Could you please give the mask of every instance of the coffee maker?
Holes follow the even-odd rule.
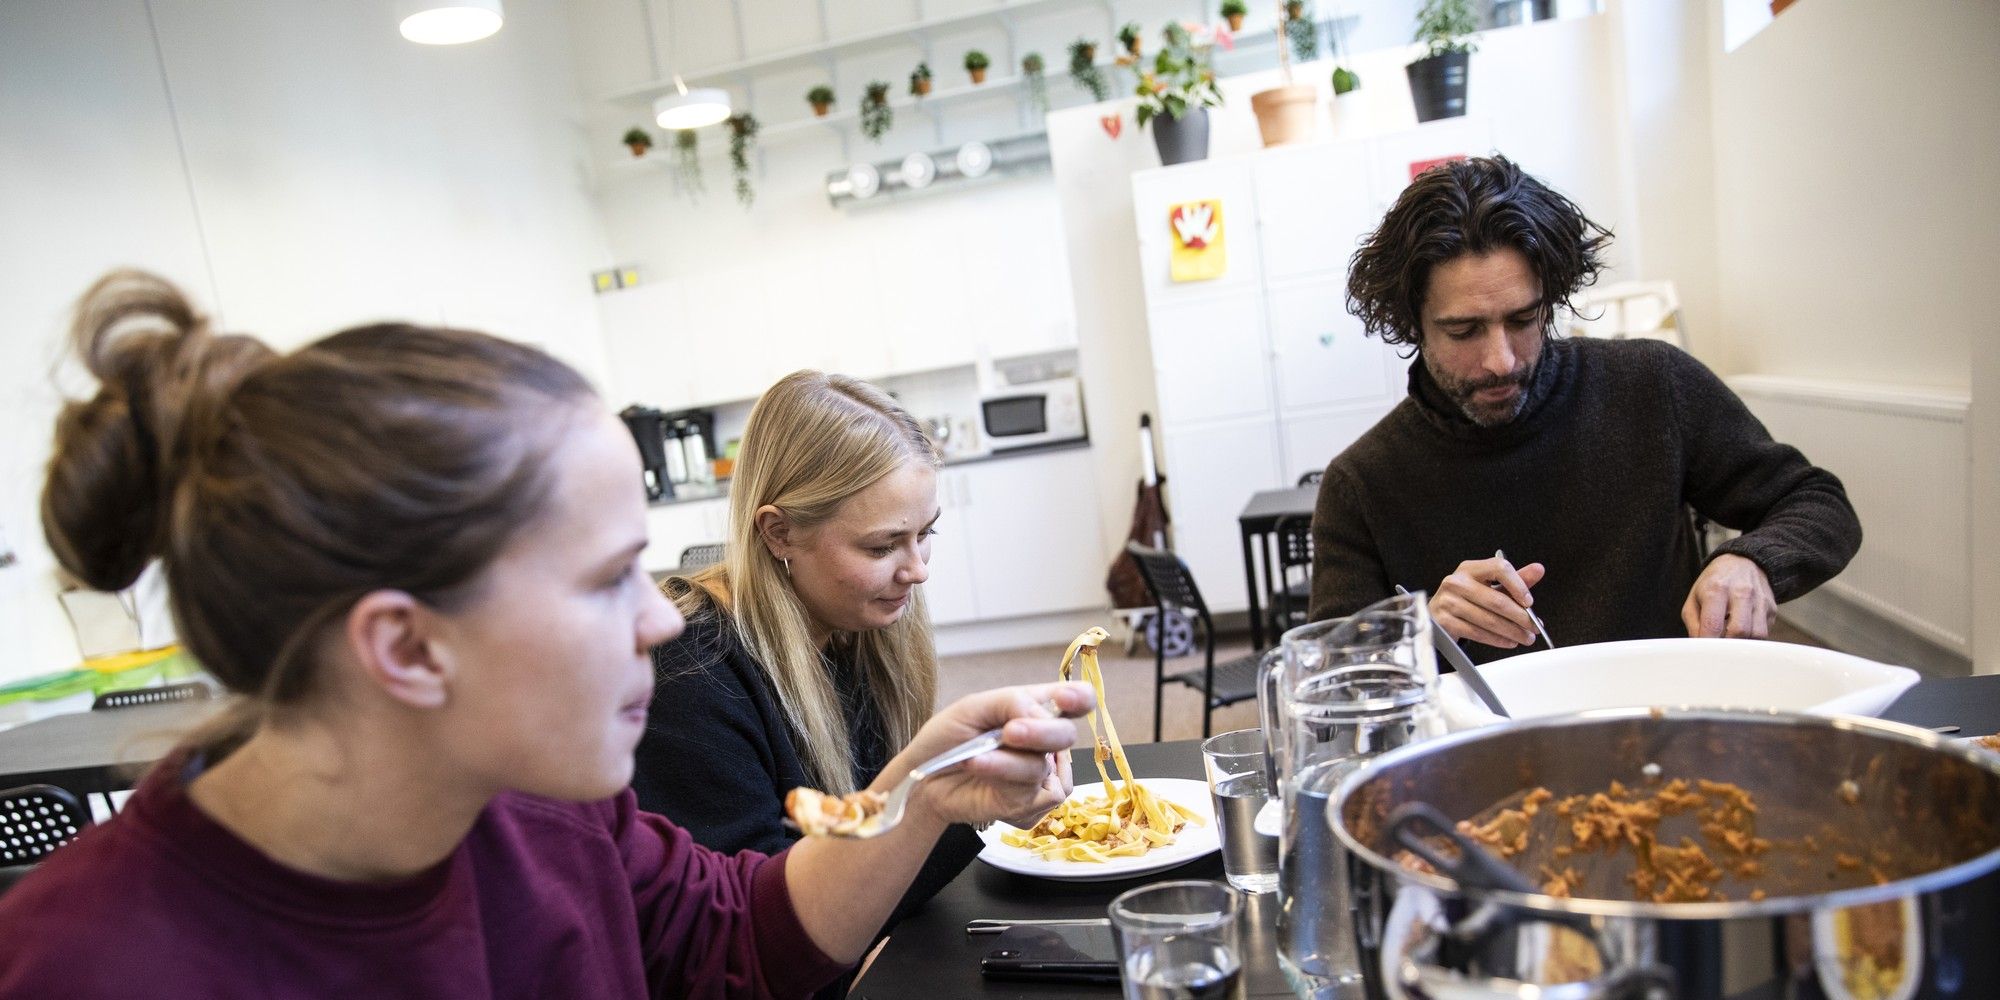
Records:
[[[668,437],[670,425],[667,415],[658,410],[633,404],[619,414],[634,437],[641,457],[642,475],[649,502],[673,497],[673,479],[669,463],[669,451],[676,460],[684,456],[677,437],[670,442]]]

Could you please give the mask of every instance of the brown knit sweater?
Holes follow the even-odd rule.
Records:
[[[1328,465],[1313,520],[1315,555],[1311,616],[1315,620],[1345,615],[1394,592],[1394,585],[1430,591],[1464,560],[1487,558],[1501,548],[1516,565],[1543,562],[1548,574],[1535,589],[1535,609],[1560,645],[1687,634],[1678,613],[1701,567],[1687,508],[1744,533],[1714,551],[1747,557],[1764,569],[1779,602],[1800,596],[1839,573],[1861,544],[1861,527],[1838,479],[1771,435],[1707,367],[1670,345],[1654,341],[1553,340],[1548,344],[1523,414],[1504,426],[1483,429],[1464,417],[1436,386],[1419,358],[1410,365],[1410,396]],[[1465,651],[1480,662],[1515,653],[1468,641]]]

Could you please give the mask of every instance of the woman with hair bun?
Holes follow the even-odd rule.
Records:
[[[777,855],[712,853],[664,818],[639,811],[626,787],[654,685],[649,650],[679,633],[682,619],[639,569],[646,515],[632,440],[576,372],[534,349],[468,331],[390,324],[354,328],[280,355],[248,338],[217,336],[174,287],[145,273],[116,272],[85,293],[73,332],[76,351],[101,388],[62,410],[43,503],[45,534],[63,567],[94,588],[123,588],[155,557],[162,561],[180,634],[192,654],[239,698],[218,724],[192,736],[151,771],[119,816],[56,853],[0,901],[0,997],[535,997],[808,996],[858,959],[945,827],[1053,806],[1048,755],[1076,738],[1068,718],[1089,708],[1090,691],[1075,685],[1036,685],[968,696],[927,721],[872,785],[884,791],[918,762],[985,729],[1002,728],[1008,745],[920,788],[902,825],[871,841],[808,839]]]

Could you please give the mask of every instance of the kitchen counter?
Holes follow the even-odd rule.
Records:
[[[1022,457],[1090,448],[1091,440],[1086,438],[1048,443],[1006,450],[985,452],[949,457],[943,462],[946,468]],[[677,486],[675,495],[648,502],[649,506],[657,508],[698,501],[724,499],[728,496],[729,480],[719,480],[712,486]]]

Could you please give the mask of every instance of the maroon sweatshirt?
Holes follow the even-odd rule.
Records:
[[[434,869],[393,884],[351,884],[300,873],[275,862],[210,819],[184,793],[192,769],[171,762],[154,769],[118,817],[63,848],[0,900],[0,998],[150,997],[159,1000],[247,998],[404,998],[430,1000],[481,998],[795,997],[808,995],[845,968],[818,951],[800,924],[786,888],[786,855],[717,854],[695,844],[686,832],[661,817],[637,811],[630,790],[609,801],[576,805],[509,792],[489,803],[460,847]]]

